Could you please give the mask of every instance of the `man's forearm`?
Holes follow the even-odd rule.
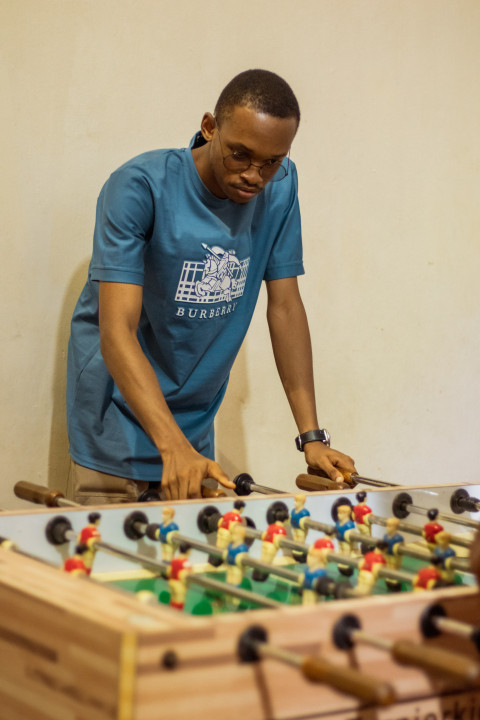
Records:
[[[101,351],[108,370],[128,405],[146,433],[151,439],[161,454],[176,446],[190,445],[177,424],[166,402],[154,370],[142,350],[135,334],[134,338],[128,331],[122,333],[117,331],[113,334],[105,330],[102,334]]]
[[[311,341],[306,314],[302,301],[300,297],[290,304],[270,304],[267,313],[267,317],[274,355],[279,375],[299,431],[304,432],[318,427],[315,398]]]

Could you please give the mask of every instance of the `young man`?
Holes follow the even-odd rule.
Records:
[[[68,494],[83,503],[134,500],[151,482],[160,482],[165,499],[198,497],[202,480],[210,476],[226,487],[233,486],[214,458],[213,422],[225,392],[231,367],[249,326],[263,279],[267,282],[268,323],[277,366],[300,434],[297,443],[309,464],[340,480],[339,467],[354,472],[352,458],[330,449],[326,432],[319,430],[315,406],[311,350],[307,320],[295,277],[303,272],[296,170],[288,155],[300,121],[299,105],[289,85],[271,71],[249,70],[235,77],[221,93],[213,114],[206,112],[189,149],[152,151],[131,160],[114,173],[103,187],[98,201],[93,254],[87,282],[74,312],[68,362],[67,410],[72,466]]]

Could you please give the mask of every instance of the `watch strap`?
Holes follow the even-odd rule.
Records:
[[[315,429],[299,434],[295,439],[296,446],[298,450],[303,452],[303,448],[306,443],[312,442],[319,441],[328,446],[330,446],[330,436],[327,430],[323,429]]]

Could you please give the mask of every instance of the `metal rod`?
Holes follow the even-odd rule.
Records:
[[[272,574],[299,585],[300,584],[299,573],[280,566],[268,564],[250,557],[247,555],[241,559],[241,564],[246,566],[261,570],[267,574]]]
[[[282,606],[282,603],[269,598],[264,597],[259,594],[252,592],[225,582],[218,581],[214,579],[204,577],[197,575],[189,575],[186,581],[188,585],[195,584],[211,590],[217,590],[222,593],[257,604],[264,607],[277,609]]]
[[[471,519],[462,518],[456,515],[442,512],[438,512],[437,518],[445,521],[475,529],[478,529],[480,526],[480,521],[471,520]],[[412,513],[421,515],[425,515],[427,511],[426,509],[418,506],[406,503],[405,505],[405,509]]]
[[[475,631],[476,627],[458,620],[452,619],[445,617],[437,616],[431,618],[434,625],[439,631],[452,634],[470,639]]]
[[[265,486],[257,484],[253,482],[250,486],[251,492],[257,492],[261,494],[284,494],[287,492],[284,490],[280,490]]]
[[[413,584],[415,578],[414,574],[399,570],[382,568],[379,568],[377,572],[378,577],[395,580],[402,582],[408,582]],[[340,565],[344,565],[358,569],[360,564],[363,559],[362,557],[353,557],[345,556],[339,553],[333,552],[328,552],[326,555],[328,562],[332,561]]]
[[[253,644],[258,655],[263,658],[266,657],[277,659],[291,666],[298,667],[301,665],[303,660],[301,656],[296,653],[272,646],[263,642],[254,642]]]
[[[350,632],[350,636],[354,642],[359,642],[388,651],[392,649],[393,642],[385,638],[371,634],[359,629],[352,629]]]
[[[352,474],[351,479],[358,483],[368,485],[375,487],[398,487],[398,485],[393,483],[388,482],[375,479],[369,478],[354,474]]]

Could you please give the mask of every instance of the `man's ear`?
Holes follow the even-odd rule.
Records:
[[[201,132],[204,139],[209,143],[213,138],[213,133],[216,128],[216,121],[214,117],[211,113],[207,112],[203,116],[201,124]]]

